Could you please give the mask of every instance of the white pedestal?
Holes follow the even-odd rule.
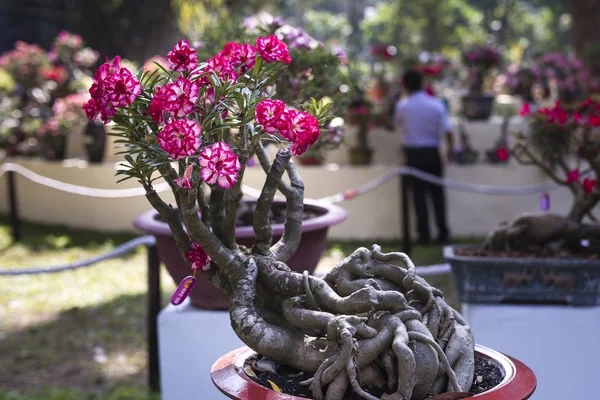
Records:
[[[161,311],[158,317],[159,360],[160,368],[161,400],[197,399],[208,400],[221,400],[226,397],[215,388],[210,378],[210,369],[212,365],[218,358],[243,345],[232,330],[228,312],[200,310],[190,305],[188,299],[180,306],[176,307],[169,305]]]
[[[533,305],[497,305],[463,304],[462,313],[473,329],[476,342],[516,358],[528,365],[537,376],[537,388],[531,400],[598,399],[598,361],[600,357],[599,335],[600,323],[600,307],[537,306]]]

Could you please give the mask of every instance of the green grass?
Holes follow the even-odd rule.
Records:
[[[159,397],[148,394],[146,383],[146,255],[142,247],[130,254],[86,268],[61,273],[12,277],[0,276],[0,389],[0,400],[100,400],[153,400]],[[65,227],[22,224],[22,242],[11,244],[9,227],[6,220],[0,219],[0,269],[61,265],[103,253],[133,238],[132,234],[111,234],[69,229]],[[371,243],[329,243],[318,269],[325,272],[358,247]],[[412,257],[417,265],[442,263],[441,247],[415,247]],[[458,305],[450,276],[442,276],[428,281],[444,290],[450,303]],[[165,305],[174,287],[172,280],[163,268],[162,278]],[[402,248],[401,243],[380,243],[385,251],[396,251]]]

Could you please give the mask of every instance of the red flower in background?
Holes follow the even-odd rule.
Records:
[[[588,193],[592,193],[596,185],[596,181],[592,179],[589,179],[585,178],[582,184],[584,190]]]
[[[591,113],[588,117],[588,125],[591,127],[596,127],[600,126],[600,116],[592,114]]]
[[[60,66],[55,66],[51,68],[40,68],[39,73],[46,79],[54,81],[58,83],[62,83],[67,79],[67,75],[64,67]]]
[[[499,161],[504,161],[508,159],[510,154],[508,149],[506,147],[502,147],[496,150],[496,154],[498,158]]]
[[[519,113],[520,116],[527,116],[531,115],[531,111],[530,106],[528,103],[524,103]]]

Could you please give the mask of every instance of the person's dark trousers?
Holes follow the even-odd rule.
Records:
[[[433,204],[435,217],[438,230],[438,235],[437,240],[442,241],[448,240],[449,233],[446,221],[446,204],[444,188],[441,186],[427,182],[415,177],[411,177],[410,182],[413,195],[414,205],[417,216],[417,229],[419,237],[419,242],[426,243],[431,242],[428,214],[428,197]],[[431,147],[405,147],[404,151],[406,159],[406,165],[439,177],[443,177],[443,164],[438,149]]]

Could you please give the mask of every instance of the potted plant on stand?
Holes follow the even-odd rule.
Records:
[[[482,389],[482,381],[491,386],[489,400],[506,393],[519,400],[527,398],[535,388],[535,376],[522,364],[486,350],[475,353],[473,336],[466,321],[446,303],[441,292],[416,275],[415,266],[404,253],[383,253],[379,246],[358,249],[323,279],[293,271],[285,264],[299,248],[304,210],[304,184],[290,158],[301,154],[318,139],[321,129],[330,119],[322,102],[314,102],[305,111],[290,108],[267,92],[267,87],[290,57],[286,45],[274,36],[260,37],[255,44],[230,44],[231,55],[219,54],[205,63],[197,63],[196,55],[185,41],[178,43],[169,56],[171,70],[135,76],[120,64],[119,56],[99,68],[91,91],[92,99],[84,106],[89,117],[115,121],[115,129],[126,143],[126,163],[118,173],[125,179],[135,179],[144,187],[147,199],[167,222],[182,257],[189,266],[190,275],[183,279],[171,301],[179,305],[204,275],[230,297],[229,313],[233,330],[257,355],[244,354],[245,359],[235,358],[242,365],[252,365],[252,360],[284,377],[284,366],[295,369],[315,399],[343,400],[348,392],[365,398],[388,397],[422,399],[431,394]],[[236,243],[235,218],[243,193],[241,185],[247,158],[256,153],[267,175],[253,215],[254,242],[248,247]],[[277,189],[285,195],[285,227],[281,238],[273,245],[273,231],[269,217]],[[231,398],[252,398],[240,391],[239,381],[228,387],[227,366],[216,364],[212,379]],[[154,189],[153,183],[160,176],[170,184],[176,203],[170,206]],[[265,158],[262,141],[280,142],[280,147],[273,161]],[[481,372],[487,368],[491,371],[474,380],[478,364]],[[258,398],[277,398],[276,390],[271,393]],[[251,386],[250,374],[239,378]]]
[[[558,52],[551,52],[543,55],[536,60],[534,71],[538,83],[549,89],[552,98],[559,101],[564,105],[583,100],[589,91],[594,80],[592,75],[586,68],[582,61],[574,57]]]
[[[557,377],[570,373],[584,380],[591,366],[585,361],[575,361],[567,354],[563,361],[566,368],[552,363],[552,355],[534,351],[564,336],[564,330],[552,328],[554,321],[569,318],[580,334],[581,344],[595,336],[596,322],[600,313],[597,306],[600,302],[600,287],[594,284],[600,277],[600,263],[597,259],[600,248],[600,226],[593,220],[586,220],[600,200],[595,180],[600,172],[598,158],[600,117],[597,106],[591,99],[572,108],[567,108],[558,102],[551,108],[543,108],[532,114],[526,104],[521,113],[530,117],[528,135],[518,134],[516,143],[511,150],[512,157],[522,164],[537,166],[560,187],[566,188],[574,196],[569,211],[563,215],[549,212],[551,204],[549,192],[541,192],[540,203],[543,212],[521,214],[511,221],[502,223],[490,233],[481,247],[465,246],[453,246],[445,248],[445,257],[450,263],[459,295],[471,317],[478,315],[480,326],[497,322],[486,310],[493,309],[498,312],[497,316],[512,327],[519,326],[520,332],[512,336],[513,350],[536,362],[547,385],[543,395],[563,397],[593,394],[596,388],[587,384],[571,392],[557,381]],[[486,340],[497,345],[501,340],[491,332],[486,332]],[[587,345],[572,348],[569,353],[587,352]],[[535,335],[532,330],[547,331],[549,335]]]
[[[487,120],[491,114],[494,100],[494,96],[484,92],[485,84],[489,74],[492,69],[500,64],[501,60],[500,53],[490,46],[484,46],[470,50],[463,54],[463,60],[468,68],[469,93],[462,98],[462,108],[463,116],[470,120]]]

